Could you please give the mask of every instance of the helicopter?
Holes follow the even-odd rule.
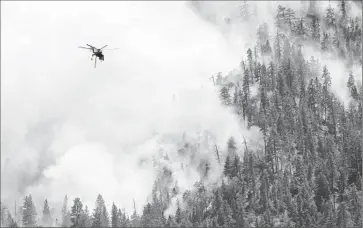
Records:
[[[92,61],[94,56],[95,58],[95,63],[94,67],[96,68],[96,63],[98,57],[100,61],[104,61],[104,55],[102,51],[105,50],[116,50],[120,48],[108,49],[103,49],[109,45],[106,45],[101,48],[97,48],[91,45],[87,44],[86,45],[90,47],[81,47],[81,46],[78,48],[88,49],[92,51],[93,53],[91,59]]]

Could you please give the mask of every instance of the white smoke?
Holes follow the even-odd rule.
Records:
[[[51,206],[59,208],[66,193],[71,201],[76,196],[81,197],[82,202],[92,208],[98,193],[102,193],[109,208],[112,202],[132,213],[134,197],[139,213],[151,190],[155,175],[153,165],[147,162],[140,166],[140,159],[149,160],[160,149],[156,141],[158,135],[176,134],[181,138],[183,133],[207,130],[215,134],[218,143],[222,148],[230,136],[242,139],[242,132],[238,121],[232,113],[220,105],[218,93],[208,78],[217,71],[225,72],[238,64],[240,57],[217,30],[194,14],[183,2],[90,2],[86,3],[58,2],[50,4],[46,2],[7,2],[2,4],[3,23],[2,28],[2,104],[2,159],[1,178],[2,200],[11,205],[15,199],[19,202],[24,195],[31,193],[36,202],[39,212],[46,197]],[[107,44],[112,48],[117,47],[121,50],[105,52],[105,61],[94,70],[89,52],[76,47],[87,43],[100,47]],[[172,102],[173,94],[176,101]]]

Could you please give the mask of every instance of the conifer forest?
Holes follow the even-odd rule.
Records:
[[[82,200],[82,194],[72,199],[67,192],[63,192],[62,207],[51,205],[49,192],[44,192],[43,201],[36,201],[31,193],[26,193],[17,205],[1,203],[1,227],[8,227],[362,227],[362,125],[362,100],[363,94],[362,81],[355,68],[362,68],[362,1],[327,1],[322,14],[314,11],[316,1],[305,1],[309,8],[304,15],[282,3],[277,5],[272,25],[276,28],[272,34],[271,24],[263,23],[253,29],[256,37],[241,55],[240,64],[226,73],[215,72],[210,81],[216,89],[222,107],[232,110],[234,115],[249,129],[258,129],[260,136],[257,146],[252,146],[246,138],[241,142],[231,135],[224,145],[211,144],[204,159],[196,159],[200,147],[205,147],[205,141],[181,139],[176,152],[180,157],[191,162],[197,170],[199,180],[189,189],[180,190],[178,179],[173,176],[173,169],[160,164],[169,162],[168,153],[161,159],[154,159],[157,175],[147,201],[143,202],[133,201],[133,210],[127,212],[120,201],[106,202],[102,192],[94,196],[95,205],[86,205]],[[320,58],[336,58],[346,67],[340,87],[349,92],[343,99],[332,85],[334,69],[323,62]],[[252,2],[240,1],[240,20],[248,20],[254,16],[248,9]],[[360,8],[360,14],[354,17],[347,9]],[[309,48],[315,52],[309,56],[303,53]],[[188,172],[189,167],[181,164],[183,171]],[[137,210],[136,205],[142,204],[142,210]],[[198,9],[198,2],[194,2],[194,7]],[[208,138],[207,132],[201,137]],[[215,181],[209,181],[212,175]],[[134,200],[131,194],[129,200]]]

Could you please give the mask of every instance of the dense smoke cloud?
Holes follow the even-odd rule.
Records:
[[[91,208],[98,193],[102,194],[109,206],[113,200],[121,207],[132,210],[132,197],[136,201],[139,213],[151,190],[155,176],[153,164],[147,161],[140,167],[140,160],[148,161],[161,149],[156,141],[159,136],[174,135],[176,141],[185,133],[208,130],[216,136],[217,143],[223,147],[230,136],[242,138],[238,121],[230,111],[220,106],[218,94],[208,78],[217,71],[225,72],[238,64],[240,58],[220,33],[207,23],[203,21],[181,2],[145,3],[111,2],[73,3],[69,2],[45,3],[9,3],[3,3],[2,48],[2,107],[2,200],[12,206],[14,198],[19,202],[24,195],[31,193],[39,209],[47,197],[51,206],[59,208],[65,194],[71,199],[78,196]],[[87,43],[99,46],[106,44],[121,50],[106,53],[105,61],[94,69],[88,52],[76,48]]]

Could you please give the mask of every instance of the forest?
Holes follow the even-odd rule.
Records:
[[[331,88],[332,81],[330,69],[315,58],[305,59],[302,50],[307,44],[322,53],[340,58],[348,68],[354,65],[362,65],[362,17],[353,18],[346,13],[346,1],[339,1],[339,11],[329,6],[325,9],[325,15],[318,15],[311,11],[303,17],[298,17],[293,9],[279,5],[275,19],[275,24],[278,29],[277,34],[270,34],[268,24],[263,24],[256,30],[257,38],[254,46],[249,48],[242,59],[237,72],[226,75],[218,74],[214,82],[219,91],[222,105],[232,108],[235,112],[249,127],[257,126],[263,134],[262,148],[259,152],[251,149],[245,140],[243,148],[238,148],[233,136],[227,141],[224,148],[217,148],[211,156],[223,167],[222,182],[213,186],[206,185],[205,180],[209,174],[208,162],[204,165],[204,173],[191,190],[181,192],[170,178],[172,171],[165,168],[160,172],[151,193],[152,200],[146,203],[140,213],[135,210],[130,214],[114,203],[111,208],[107,208],[101,193],[97,196],[94,208],[91,212],[80,198],[70,199],[65,195],[61,215],[52,215],[48,202],[45,198],[43,211],[37,211],[31,195],[26,195],[15,216],[11,205],[1,205],[1,225],[9,227],[37,227],[41,226],[70,227],[308,227],[362,227],[362,99],[363,91],[362,84],[355,81],[356,75],[351,71],[346,73],[346,87],[349,92],[349,101],[342,101]],[[182,194],[182,198],[177,200],[175,213],[168,215],[163,214],[178,194]],[[187,144],[179,149],[186,153],[192,153],[193,147]],[[310,1],[312,10],[314,2]]]

